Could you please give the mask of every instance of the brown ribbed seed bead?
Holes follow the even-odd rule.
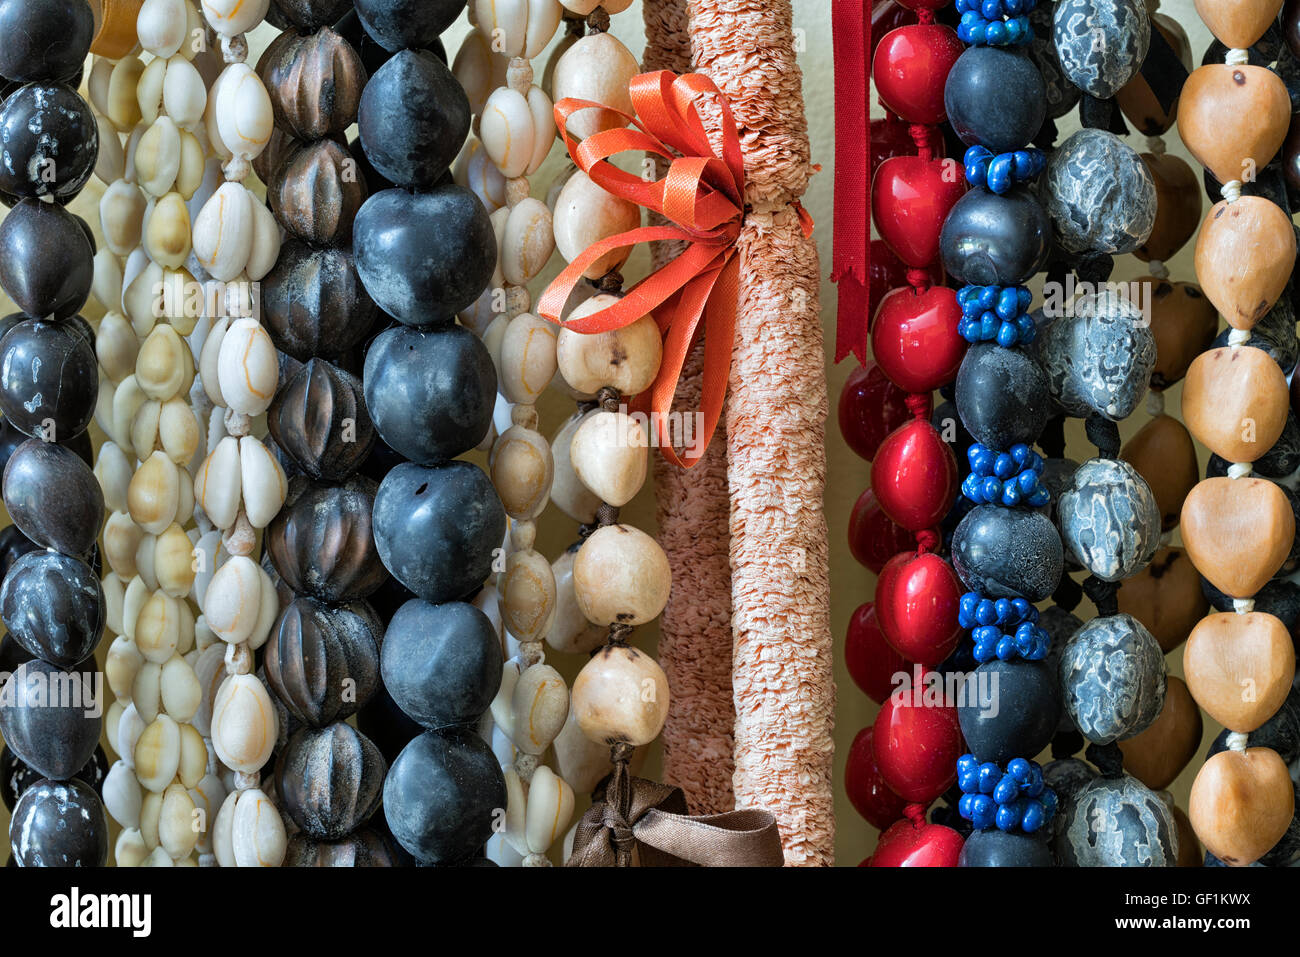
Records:
[[[258,64],[258,72],[270,96],[276,123],[301,140],[308,141],[343,132],[355,121],[361,93],[367,79],[366,71],[357,52],[328,26],[306,37],[286,31],[269,45]]]
[[[322,139],[296,149],[281,163],[268,186],[268,199],[278,221],[292,235],[314,245],[337,245],[346,243],[351,234],[353,221],[368,192],[348,150],[331,139]]]

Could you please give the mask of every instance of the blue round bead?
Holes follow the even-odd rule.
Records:
[[[1002,805],[997,808],[995,820],[998,829],[1002,831],[1007,832],[1014,830],[1018,825],[1020,816],[1017,809],[1013,806],[1007,805]]]
[[[995,644],[990,641],[976,641],[973,648],[972,654],[977,663],[982,664],[992,659],[995,655]]]
[[[982,500],[982,496],[980,494],[979,477],[972,473],[967,475],[962,484],[962,494],[972,501],[978,502]]]
[[[995,453],[977,442],[968,447],[967,454],[968,461],[972,469],[982,475],[987,473],[996,457]]]
[[[1036,491],[1026,499],[1026,504],[1036,508],[1046,505],[1050,500],[1050,492],[1044,487],[1040,486]]]
[[[1039,483],[1038,474],[1031,470],[1021,471],[1016,480],[1020,491],[1025,496],[1031,495],[1038,486]]]
[[[961,817],[967,820],[971,820],[974,812],[974,797],[976,796],[967,793],[962,795],[958,802],[958,810]]]
[[[1009,507],[1013,507],[1021,503],[1021,497],[1018,488],[1015,484],[1009,482],[1003,486],[1002,493],[1000,501],[1003,506]]]
[[[984,45],[986,34],[986,24],[982,23],[972,25],[969,31],[970,35],[970,45]]]
[[[1028,833],[1033,833],[1039,830],[1046,821],[1046,817],[1042,805],[1037,802],[1028,802],[1021,817],[1021,829]]]
[[[1002,772],[994,762],[985,762],[980,765],[978,773],[979,777],[980,791],[985,794],[991,794],[997,783],[1000,780]]]
[[[1007,804],[1016,800],[1020,795],[1020,786],[1010,774],[1005,774],[999,782],[993,794],[994,800],[1000,804]]]
[[[1001,479],[1006,479],[1015,474],[1017,464],[1014,458],[1008,453],[1001,453],[995,457],[993,471],[996,476]]]
[[[998,806],[989,796],[980,794],[972,796],[971,807],[972,813],[970,819],[976,828],[985,829],[991,826],[994,822]]]
[[[999,660],[1006,661],[1012,660],[1017,654],[1017,650],[1010,636],[1004,635],[997,641],[996,654]]]
[[[1032,302],[1032,292],[1026,287],[1020,286],[1016,288],[1020,313],[1027,313]]]
[[[1013,323],[1004,321],[999,325],[996,337],[997,344],[1004,348],[1011,348],[1017,344],[1019,337],[1017,328]]]
[[[979,323],[969,319],[964,319],[959,322],[958,330],[963,339],[970,343],[978,343]]]
[[[999,499],[1002,491],[1002,484],[999,480],[992,476],[988,476],[983,479],[981,485],[981,492],[985,500],[991,502]]]
[[[1012,600],[1016,615],[1020,620],[1026,618],[1034,608],[1026,599],[1017,597]]]
[[[1007,770],[1020,784],[1027,784],[1030,779],[1031,767],[1031,762],[1024,758],[1013,758],[1007,765]]]
[[[1002,320],[1014,320],[1019,311],[1019,298],[1016,287],[1004,287],[999,294],[996,307],[996,312]]]
[[[1004,8],[1007,14],[1013,16],[1020,14],[1026,11],[1026,7],[1023,0],[1004,0]],[[958,10],[963,8],[959,5]]]
[[[958,758],[956,764],[959,773],[963,773],[969,771],[977,771],[979,764],[972,753],[967,752]],[[967,597],[973,595],[973,593],[968,593],[962,596],[961,601],[965,601]]]
[[[995,308],[999,286],[980,286],[979,298],[981,309],[985,311],[991,310]]]
[[[1008,33],[1006,23],[1000,20],[989,22],[985,29],[985,43],[989,45],[996,46],[1006,45],[1008,42]],[[997,190],[997,192],[1002,192],[1002,190]]]
[[[959,600],[959,608],[962,612],[973,618],[980,599],[977,593],[973,592],[967,592],[962,594]]]
[[[1006,624],[1014,612],[1014,608],[1010,599],[1006,598],[1000,598],[995,601],[995,606],[997,617],[998,624]]]
[[[995,20],[1001,18],[1001,3],[997,0],[983,0],[980,9],[981,15],[987,20]]]

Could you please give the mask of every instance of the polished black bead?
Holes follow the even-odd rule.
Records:
[[[20,197],[52,196],[60,202],[68,202],[80,192],[93,173],[98,151],[98,130],[90,106],[72,87],[59,83],[31,83],[21,87],[6,99],[0,111],[0,189]]]
[[[0,409],[11,424],[24,434],[52,442],[69,442],[84,433],[93,418],[98,395],[98,368],[94,349],[77,327],[69,322],[53,323],[33,319],[23,321],[8,331],[0,341]]]
[[[1059,534],[1050,519],[1038,512],[987,505],[975,508],[964,517],[954,533],[952,541],[952,563],[966,588],[987,597],[1024,597],[1033,602],[1041,601],[1052,594],[1060,580],[1063,568],[1063,549]]]
[[[1009,661],[994,660],[981,665],[973,674],[967,676],[960,689],[957,710],[962,732],[968,749],[980,763],[991,762],[1002,765],[1016,757],[1032,757],[1048,744],[1057,730],[1060,709],[1056,677],[1046,662],[1014,659]]]
[[[77,218],[59,205],[28,198],[16,204],[0,224],[0,284],[23,312],[33,317],[62,319],[74,315],[88,299],[93,278],[93,251]]]
[[[355,7],[359,18],[367,33],[386,50],[397,51],[407,48],[422,48],[433,42],[449,26],[454,22],[466,6],[465,0],[356,0]]]
[[[1026,187],[1016,186],[1001,196],[978,188],[967,192],[953,207],[944,223],[940,237],[941,256],[944,267],[951,276],[962,283],[981,285],[1015,285],[1025,282],[1044,265],[1050,245],[1051,227],[1050,218],[1044,208]]]
[[[352,10],[352,3],[348,0],[273,0],[272,9],[304,34],[314,33],[322,27],[331,25]]]
[[[103,805],[94,790],[76,779],[67,781],[40,780],[26,790],[14,809],[9,828],[9,837],[14,859],[20,867],[100,867],[106,865],[109,845],[109,828]]]
[[[21,795],[31,786],[42,780],[42,776],[24,762],[6,745],[0,753],[0,796],[6,808],[12,811]],[[91,758],[74,777],[91,788],[102,797],[102,785],[110,767],[110,763],[102,747],[97,745]]]
[[[90,5],[82,0],[0,0],[0,76],[13,81],[52,80],[74,80],[88,56],[95,29],[94,17]]]
[[[32,654],[63,667],[74,666],[93,653],[103,633],[106,613],[102,588],[92,569],[78,558],[39,549],[22,556],[14,565],[0,587],[0,617],[11,635]]]
[[[3,499],[13,522],[27,537],[37,544],[69,555],[86,556],[91,550],[103,525],[104,515],[103,493],[93,472],[74,452],[62,446],[30,438],[12,454],[5,469],[3,480]]]
[[[91,758],[98,743],[102,721],[94,695],[95,688],[87,672],[64,670],[38,658],[20,665],[5,685],[0,698],[0,730],[7,744],[19,758],[43,776],[56,780],[65,780],[77,774]]]

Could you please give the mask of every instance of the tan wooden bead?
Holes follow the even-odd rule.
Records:
[[[572,690],[572,707],[583,733],[594,742],[610,745],[620,743],[636,746],[646,744],[658,737],[666,718],[669,701],[668,683],[663,671],[653,658],[630,646],[608,645],[595,654],[579,673]]]
[[[1271,614],[1251,612],[1246,614],[1220,613],[1205,617],[1191,633],[1184,651],[1184,671],[1189,689],[1202,708],[1229,730],[1246,733],[1258,729],[1278,711],[1288,696],[1295,673],[1295,652],[1286,625]]]
[[[1194,0],[1197,14],[1216,38],[1227,47],[1244,49],[1253,45],[1260,39],[1277,18],[1282,6],[1282,0]]]
[[[1253,596],[1281,567],[1288,557],[1295,535],[1294,515],[1286,496],[1279,486],[1267,480],[1252,478],[1221,478],[1205,479],[1194,488],[1185,501],[1181,516],[1181,533],[1186,550],[1197,570],[1217,588],[1231,597],[1246,598]]]
[[[1293,785],[1286,765],[1275,751],[1265,748],[1249,748],[1242,752],[1227,750],[1211,756],[1198,772],[1190,793],[1188,814],[1197,835],[1208,851],[1229,866],[1245,866],[1259,859],[1279,841],[1290,826],[1295,810]]]
[[[1253,462],[1272,448],[1282,433],[1289,409],[1290,398],[1285,376],[1271,357],[1263,350],[1248,347],[1212,349],[1198,357],[1189,368],[1182,396],[1183,420],[1193,436],[1229,462]]]
[[[1151,418],[1122,448],[1120,458],[1130,463],[1147,482],[1155,497],[1162,519],[1162,529],[1168,531],[1177,525],[1183,502],[1200,477],[1194,444],[1185,426],[1175,418],[1167,415],[1159,415]]]
[[[1232,203],[1220,202],[1211,209],[1198,236],[1195,252],[1195,269],[1202,291],[1234,329],[1249,330],[1266,315],[1286,289],[1296,258],[1296,240],[1293,226],[1287,214],[1269,200],[1255,196],[1244,196]]]
[[[1218,330],[1218,311],[1195,284],[1186,282],[1175,283],[1150,277],[1144,277],[1136,281],[1150,286],[1150,326],[1156,345],[1156,363],[1151,376],[1151,389],[1161,391],[1183,379],[1195,357],[1209,349]]]
[[[644,484],[648,466],[648,438],[644,426],[626,413],[598,411],[579,426],[570,444],[570,458],[576,475],[600,500],[620,508],[632,500]]]
[[[653,383],[658,373],[662,357],[662,340],[658,327],[651,316],[643,316],[623,328],[597,334],[582,334],[567,328],[561,329],[557,342],[557,359],[559,371],[569,386],[581,393],[594,394],[604,387],[609,387],[626,396],[638,395]],[[577,307],[569,317],[570,321],[599,311],[612,305],[618,299],[610,294],[600,294]]]
[[[588,619],[598,625],[624,624],[629,625],[643,624],[656,618],[666,605],[671,584],[671,571],[664,551],[653,538],[633,526],[617,524],[598,528],[584,542],[575,559],[573,573],[575,596],[579,606]]]
[[[1208,610],[1209,604],[1202,591],[1200,576],[1183,548],[1165,548],[1158,551],[1150,563],[1137,574],[1120,582],[1117,597],[1119,611],[1135,618],[1151,632],[1166,654],[1185,641],[1192,629]]]

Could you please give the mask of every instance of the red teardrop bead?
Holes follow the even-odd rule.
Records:
[[[873,460],[871,472],[871,484],[881,508],[895,523],[913,532],[936,527],[953,505],[958,487],[958,471],[954,454],[927,419],[913,419],[890,434],[881,444]]]
[[[863,459],[870,461],[884,438],[913,416],[906,406],[906,392],[891,382],[874,360],[868,358],[863,365],[851,370],[839,397],[838,414],[840,430],[850,448]]]
[[[881,39],[873,60],[873,77],[880,100],[887,108],[909,123],[933,125],[945,120],[944,90],[948,73],[965,48],[953,30],[943,24],[911,24],[894,30]]]
[[[881,630],[873,602],[866,602],[857,608],[851,618],[846,635],[845,660],[848,671],[859,688],[878,704],[882,704],[896,686],[894,676],[900,673],[911,675],[911,665],[886,639]]]
[[[876,848],[867,865],[873,867],[957,867],[964,840],[957,831],[942,825],[905,819],[897,822],[881,835]]]
[[[871,55],[873,56],[881,40],[891,31],[905,25],[917,23],[916,13],[895,0],[879,0],[874,2],[871,11]]]
[[[940,232],[950,211],[967,189],[961,166],[953,161],[909,156],[893,156],[884,161],[874,175],[871,194],[873,223],[879,234],[909,267],[921,268],[939,259]]]
[[[880,368],[891,381],[907,392],[927,393],[955,379],[968,345],[958,331],[962,313],[954,290],[939,285],[922,291],[906,287],[893,290],[882,300],[871,325],[872,354]]]
[[[869,487],[859,497],[851,513],[849,527],[849,547],[856,560],[878,575],[892,556],[913,545],[913,535],[888,518],[881,509],[874,492]]]
[[[962,631],[958,619],[958,608],[963,588],[952,567],[938,555],[912,551],[898,554],[887,563],[877,582],[875,610],[880,629],[892,648],[908,660],[931,667],[939,665],[954,651]]]
[[[911,690],[892,695],[882,707],[873,726],[872,748],[877,767],[886,785],[899,796],[911,802],[928,804],[943,794],[956,781],[956,762],[962,753],[964,745],[955,708],[945,705],[913,704]]]
[[[881,778],[872,753],[872,727],[866,727],[858,733],[851,745],[845,768],[845,786],[847,795],[858,813],[877,829],[883,830],[902,817],[906,802],[887,787]]]

